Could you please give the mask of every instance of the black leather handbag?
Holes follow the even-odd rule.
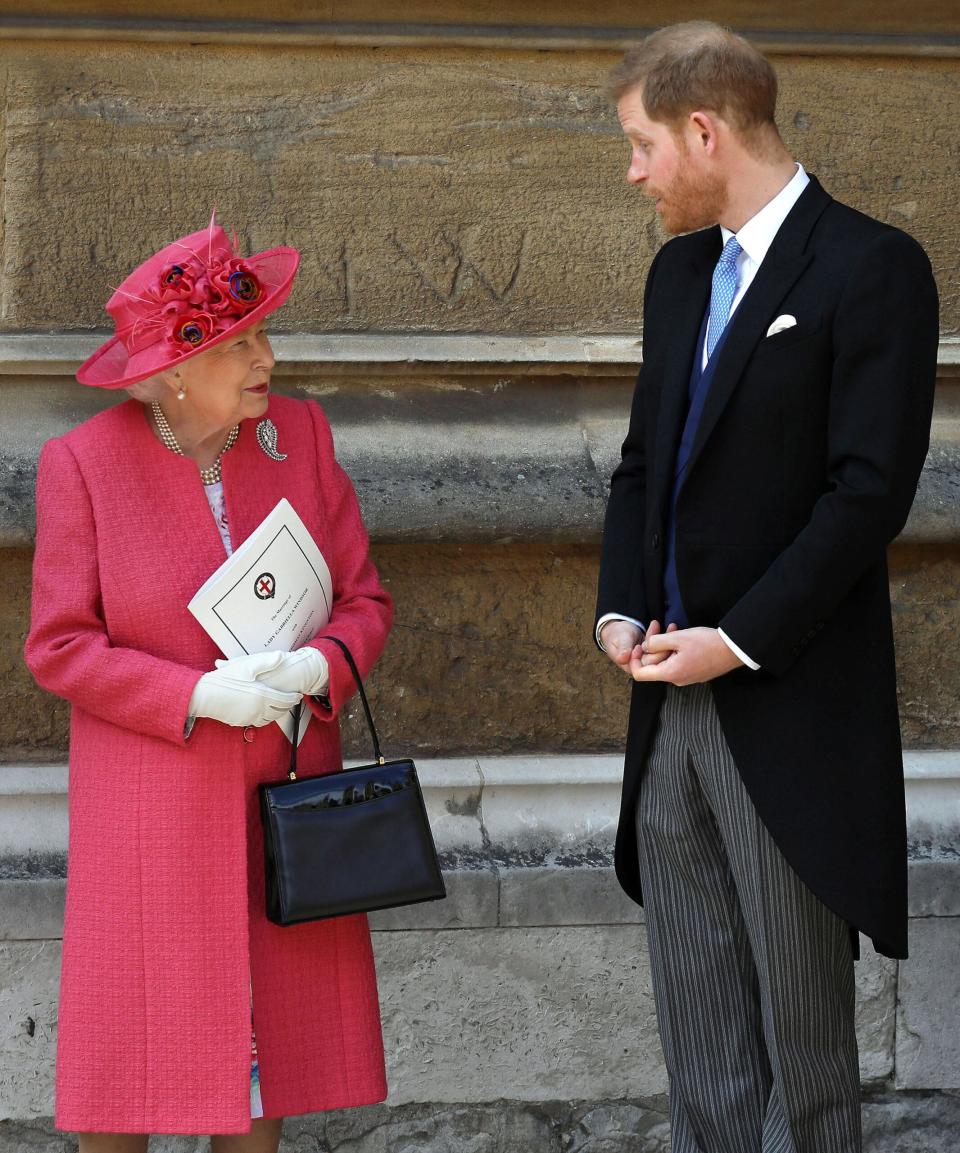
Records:
[[[267,918],[275,924],[286,925],[444,898],[446,893],[414,763],[411,759],[383,760],[379,740],[361,679],[348,647],[337,638],[327,637],[341,648],[353,673],[371,734],[376,763],[308,779],[297,779],[297,744],[292,744],[289,780],[259,786],[264,837]],[[297,707],[294,732],[300,720]]]

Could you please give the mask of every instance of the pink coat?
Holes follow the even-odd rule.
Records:
[[[142,404],[129,400],[44,446],[39,466],[32,625],[25,653],[40,685],[72,702],[69,864],[59,1022],[56,1123],[64,1129],[130,1132],[237,1133],[250,1126],[250,987],[252,983],[265,1115],[280,1116],[371,1103],[386,1095],[376,982],[366,917],[358,916],[282,929],[264,917],[263,852],[255,786],[282,778],[290,747],[276,725],[245,731],[202,718],[184,740],[188,702],[197,679],[220,654],[185,607],[195,591],[225,556],[194,462],[172,455],[152,434]],[[286,461],[273,462],[257,447],[254,420],[243,422],[237,444],[223,457],[223,479],[232,540],[240,544],[283,495],[289,499],[318,542],[333,575],[335,604],[327,630],[347,642],[365,676],[383,649],[393,608],[368,557],[368,543],[351,483],[336,461],[329,426],[317,404],[272,396],[269,408]],[[320,774],[341,768],[337,713],[354,688],[342,653],[320,633],[313,641],[330,663],[332,713],[318,707],[300,749],[302,772]]]

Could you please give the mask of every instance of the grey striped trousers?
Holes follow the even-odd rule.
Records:
[[[848,927],[809,891],[790,868],[755,811],[722,733],[709,686],[669,687],[641,785],[637,811],[639,854],[657,1016],[669,1078],[673,1153],[857,1153],[861,1150],[859,1073],[854,1021],[853,957]]]

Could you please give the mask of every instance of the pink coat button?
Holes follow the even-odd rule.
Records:
[[[246,726],[243,730],[243,740],[248,743],[253,743],[254,739],[255,731],[253,726]]]

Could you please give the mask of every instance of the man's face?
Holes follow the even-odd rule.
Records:
[[[642,90],[638,87],[626,92],[618,103],[617,110],[622,128],[631,145],[631,160],[626,180],[638,186],[651,198],[666,230],[672,234],[694,231],[717,223],[725,206],[727,197],[725,182],[704,154],[701,135],[696,126],[688,119],[676,133],[664,123],[649,119],[643,104]]]

